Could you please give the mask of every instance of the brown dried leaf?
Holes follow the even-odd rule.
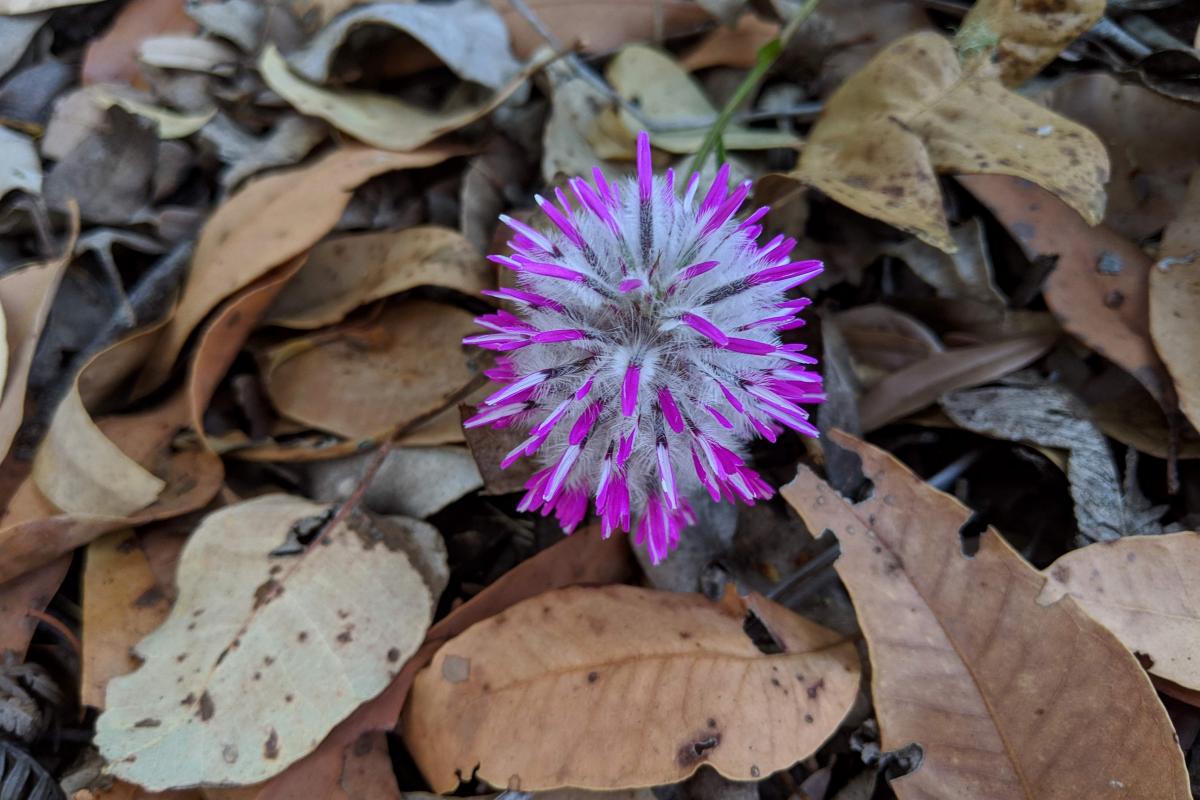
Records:
[[[1165,378],[1163,367],[1151,343],[1148,316],[1148,276],[1151,261],[1137,246],[1103,226],[1089,227],[1072,210],[1047,192],[1020,179],[998,176],[965,176],[959,181],[994,213],[1031,260],[1041,257],[1056,258],[1056,265],[1042,288],[1046,302],[1063,328],[1081,339],[1096,351],[1134,375],[1160,402],[1164,396]]]
[[[1154,536],[1131,536],[1110,543],[1094,544],[1066,553],[1043,572],[1047,577],[1037,602],[1048,606],[1068,594],[1117,636],[1129,650],[1147,657],[1147,669],[1154,675],[1194,690],[1200,689],[1200,665],[1194,656],[1200,649],[1200,611],[1191,600],[1193,575],[1200,566],[1200,535],[1192,531]]]
[[[622,789],[678,782],[706,763],[730,779],[749,780],[787,767],[815,751],[834,732],[856,698],[860,675],[854,644],[758,596],[714,604],[699,595],[662,592],[633,587],[565,588],[522,603],[473,627],[444,645],[417,679],[403,721],[405,739],[414,758],[435,791],[454,789],[463,774],[526,791],[570,786],[595,789]],[[748,611],[764,623],[783,651],[765,656],[742,629]],[[588,742],[588,747],[563,747],[564,742]]]
[[[1026,798],[1123,798],[1183,800],[1189,796],[1188,779],[1170,721],[1138,663],[1117,638],[1069,599],[1045,607],[1036,602],[1044,581],[992,528],[985,532],[973,558],[962,555],[959,532],[971,513],[955,499],[928,486],[888,453],[839,432],[834,440],[861,456],[864,474],[874,483],[871,497],[853,506],[806,468],[781,492],[812,530],[833,529],[842,551],[835,566],[852,597],[871,654],[873,695],[884,751],[918,742],[924,754],[919,769],[893,782],[898,798],[969,797],[975,800]]]
[[[978,71],[964,72],[950,42],[936,34],[923,32],[907,36],[882,52],[831,96],[804,149],[796,176],[848,207],[912,233],[931,245],[952,253],[956,247],[949,234],[935,173],[997,173],[1022,177],[1045,186],[1093,224],[1102,218],[1108,161],[1102,145],[1091,132],[1004,88],[999,82]]]
[[[242,785],[268,779],[313,750],[329,731],[359,705],[382,691],[420,644],[431,619],[435,599],[420,564],[437,556],[422,549],[412,530],[423,523],[354,514],[325,531],[320,543],[299,556],[272,556],[296,524],[333,513],[330,508],[295,496],[269,495],[230,506],[207,516],[190,538],[178,566],[179,595],[164,625],[139,643],[135,651],[144,663],[135,673],[109,681],[105,711],[97,721],[96,744],[114,775],[154,790],[210,784]],[[332,599],[327,587],[336,581],[339,591]],[[321,680],[304,680],[315,669]]]
[[[863,431],[869,432],[929,405],[948,392],[989,382],[1024,367],[1046,353],[1058,337],[1053,333],[1040,333],[1015,337],[985,344],[950,349],[937,353],[887,375],[868,389],[860,399],[859,411]]]
[[[160,586],[136,535],[129,531],[116,531],[88,544],[83,581],[83,611],[81,704],[103,709],[105,689],[111,678],[134,671],[138,664],[130,652],[134,644],[161,624],[170,609],[171,594]]]
[[[1108,199],[1104,222],[1120,235],[1135,241],[1141,241],[1161,231],[1184,200],[1190,175],[1200,164],[1200,148],[1195,147],[1195,133],[1200,127],[1200,108],[1175,102],[1134,83],[1121,82],[1110,73],[1088,73],[1073,76],[1042,95],[1042,99],[1054,110],[1094,131],[1105,145],[1112,163],[1112,179],[1107,186]]]
[[[149,359],[138,385],[143,393],[163,383],[193,329],[223,300],[272,270],[307,250],[336,224],[357,186],[376,175],[393,170],[431,166],[464,151],[452,145],[439,145],[408,153],[389,152],[354,146],[338,148],[313,164],[252,181],[222,204],[208,221],[200,237],[178,309],[165,330],[159,346]]]
[[[1192,177],[1186,199],[1179,208],[1177,218],[1167,227],[1159,254],[1159,260],[1149,272],[1149,305],[1150,329],[1155,347],[1165,363],[1173,381],[1180,408],[1196,428],[1200,430],[1200,360],[1197,356],[1197,346],[1200,341],[1200,316],[1196,313],[1200,300],[1200,169]]]
[[[137,61],[138,49],[144,40],[165,33],[188,34],[196,31],[196,23],[185,14],[185,0],[132,0],[118,13],[109,29],[91,42],[85,51],[81,76],[83,85],[111,82],[142,86],[146,83],[141,74]]]
[[[588,53],[612,51],[629,42],[655,40],[694,32],[711,22],[711,17],[698,5],[687,0],[606,0],[602,3],[582,2],[575,0],[527,0],[527,5],[548,29],[566,45],[579,44],[582,51]],[[520,58],[528,58],[547,43],[507,0],[491,0],[507,24],[514,53]]]
[[[756,62],[758,49],[779,35],[780,27],[778,23],[766,20],[752,13],[746,13],[741,16],[733,27],[720,26],[708,34],[681,58],[680,64],[688,73],[714,66],[725,66],[746,69],[753,67]]]
[[[8,451],[24,417],[26,388],[38,341],[46,322],[63,273],[72,260],[79,229],[78,212],[72,205],[70,233],[60,257],[12,271],[0,277],[0,306],[3,310],[5,339],[7,344],[7,361],[0,403],[0,461]]]
[[[456,608],[430,629],[420,650],[407,662],[387,690],[376,699],[364,705],[330,734],[316,751],[276,778],[262,785],[253,800],[291,800],[298,797],[326,797],[343,769],[344,751],[352,747],[364,731],[394,729],[415,676],[432,658],[442,644],[474,624],[490,617],[525,599],[562,586],[594,584],[602,585],[623,581],[632,577],[635,567],[629,548],[616,538],[602,539],[596,525],[576,533],[518,565],[470,600]]]
[[[481,370],[476,354],[467,352],[461,340],[475,328],[472,315],[454,307],[423,300],[411,300],[391,304],[373,321],[285,342],[267,354],[262,378],[272,403],[283,415],[316,428],[353,439],[370,438],[443,406],[448,398],[468,385]]]
[[[419,226],[396,232],[387,231],[335,237],[322,242],[310,251],[306,264],[281,293],[269,311],[265,324],[301,329],[313,329],[338,322],[358,306],[423,285],[434,285],[476,296],[481,290],[495,287],[495,271],[472,245],[458,231],[434,226]]]
[[[1104,13],[1106,0],[1059,0],[1050,4],[1039,0],[982,0],[974,5],[963,20],[956,40],[959,50],[969,64],[975,59],[997,73],[1001,81],[1007,86],[1018,86],[1034,76],[1074,40],[1092,26]]]
[[[72,559],[68,554],[9,581],[0,583],[0,654],[7,650],[13,651],[19,659],[23,657],[34,634],[38,621],[27,612],[44,610],[62,583],[71,565]]]

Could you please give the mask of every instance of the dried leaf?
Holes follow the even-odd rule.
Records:
[[[1200,362],[1197,358],[1196,347],[1200,339],[1200,317],[1196,312],[1200,297],[1200,169],[1193,175],[1186,199],[1178,209],[1178,215],[1165,232],[1159,254],[1159,260],[1149,272],[1149,301],[1150,329],[1155,347],[1165,363],[1173,381],[1180,408],[1196,428],[1200,429]]]
[[[956,245],[955,253],[945,253],[918,240],[910,238],[900,243],[886,243],[881,252],[903,260],[922,280],[934,287],[940,297],[971,300],[1000,309],[1007,307],[1007,300],[996,285],[982,223],[974,218],[966,223],[950,228],[950,234]]]
[[[850,208],[900,228],[949,253],[956,249],[947,227],[936,173],[995,173],[1018,176],[1045,186],[1093,225],[1101,220],[1109,165],[1102,145],[1091,132],[1008,90],[981,71],[964,72],[950,42],[935,33],[915,33],[888,47],[831,96],[803,151],[796,176]]]
[[[972,7],[962,22],[956,41],[960,52],[970,66],[973,60],[996,72],[1005,85],[1018,86],[1034,76],[1072,42],[1101,18],[1105,10],[1105,0],[1066,0],[1062,2],[1046,3],[1029,0],[982,0]]]
[[[407,448],[393,450],[387,455],[362,499],[364,506],[375,513],[396,514],[423,519],[441,510],[451,503],[483,486],[483,481],[470,454],[461,447]],[[335,503],[346,501],[355,490],[366,466],[375,457],[371,452],[348,458],[316,462],[308,467],[306,494],[321,502]]]
[[[100,0],[0,0],[0,15],[21,15],[67,6],[86,5],[98,2]]]
[[[49,17],[49,13],[33,13],[16,16],[0,17],[0,79],[18,64],[32,41]]]
[[[460,341],[475,328],[471,313],[422,299],[391,304],[373,321],[285,342],[267,354],[262,378],[272,403],[283,415],[313,427],[353,439],[371,438],[443,406],[450,397],[471,382],[482,368],[476,352],[467,353]]]
[[[542,153],[541,170],[544,181],[551,183],[565,176],[587,175],[594,166],[601,166],[608,175],[618,175],[626,171],[623,164],[607,162],[598,155],[591,141],[595,137],[598,115],[612,101],[589,81],[579,76],[564,63],[548,64],[545,75],[550,86],[551,103],[549,115],[542,136]]]
[[[1058,336],[1050,333],[1026,335],[985,344],[944,350],[889,374],[869,388],[860,399],[859,412],[863,431],[869,432],[929,405],[948,392],[989,382],[1026,366],[1046,353]]]
[[[987,387],[951,393],[941,398],[940,407],[956,424],[971,431],[1009,441],[1016,441],[1069,451],[1066,469],[1080,535],[1089,541],[1110,541],[1127,535],[1162,532],[1157,520],[1165,509],[1159,508],[1148,514],[1135,515],[1126,499],[1107,440],[1091,421],[1085,407],[1066,390],[1051,384]]]
[[[434,226],[418,226],[404,231],[357,234],[327,239],[313,248],[304,267],[282,292],[269,312],[265,323],[300,329],[312,329],[338,322],[354,309],[364,304],[423,285],[434,285],[453,289],[471,295],[495,286],[495,271],[458,231]]]
[[[432,111],[387,95],[363,91],[333,90],[309,83],[293,73],[280,53],[272,44],[263,51],[258,64],[261,76],[268,86],[299,111],[325,120],[337,128],[369,145],[396,151],[413,151],[439,137],[477,120],[493,110],[521,86],[530,74],[541,68],[540,62],[532,64],[496,92],[481,101],[467,102]]]
[[[708,34],[680,60],[680,66],[690,72],[714,66],[725,66],[746,69],[752,68],[756,63],[758,49],[780,34],[780,24],[765,20],[753,13],[742,14],[732,27],[721,26]]]
[[[297,797],[326,797],[324,787],[333,785],[343,769],[344,751],[353,746],[364,731],[393,729],[414,677],[432,658],[442,644],[478,622],[499,613],[522,600],[562,586],[595,584],[600,585],[623,581],[631,577],[635,568],[629,548],[615,538],[602,539],[595,525],[562,540],[513,568],[473,598],[452,610],[448,615],[431,627],[421,648],[403,667],[386,691],[374,700],[365,704],[331,733],[314,753],[262,787],[254,796],[254,800],[290,800]]]
[[[334,226],[358,185],[374,176],[390,170],[431,166],[463,151],[453,146],[442,145],[410,153],[394,153],[358,147],[341,147],[312,165],[262,178],[244,187],[216,210],[202,231],[178,308],[164,332],[162,341],[147,363],[138,387],[144,393],[166,379],[190,333],[219,302],[288,260],[306,251]]]
[[[805,467],[782,492],[811,530],[833,529],[842,548],[835,568],[851,594],[871,654],[872,690],[884,751],[918,743],[924,756],[918,769],[892,783],[898,797],[969,797],[978,800],[1024,798],[1129,797],[1182,800],[1188,796],[1188,779],[1170,721],[1135,658],[1114,636],[1069,599],[1044,607],[1036,602],[1044,581],[993,529],[984,533],[974,557],[962,555],[959,532],[971,513],[952,497],[933,489],[886,452],[836,432],[835,441],[861,456],[864,474],[874,483],[871,497],[853,506]]]
[[[162,69],[175,69],[226,76],[233,73],[238,60],[238,52],[231,47],[217,40],[195,36],[166,35],[147,38],[140,42],[137,51],[137,59],[144,64]]]
[[[81,78],[84,85],[111,82],[142,86],[145,82],[140,72],[136,56],[141,43],[146,39],[164,33],[186,34],[195,31],[197,26],[185,12],[185,0],[133,0],[121,9],[108,29],[88,45],[84,55]]]
[[[42,188],[42,177],[41,162],[33,142],[29,137],[0,126],[0,200],[13,191],[19,191],[34,195],[40,195]]]
[[[1200,643],[1200,616],[1188,598],[1192,592],[1191,579],[1200,563],[1200,535],[1191,531],[1150,537],[1127,537],[1115,542],[1091,545],[1066,553],[1045,570],[1046,581],[1037,602],[1047,606],[1069,595],[1118,637],[1129,650],[1146,657],[1147,669],[1154,675],[1191,689],[1200,689],[1200,668],[1194,656]]]
[[[38,625],[37,619],[29,615],[29,611],[39,612],[45,609],[61,585],[71,565],[72,559],[67,555],[0,584],[0,653],[11,651],[19,657],[23,657]]]
[[[26,266],[0,276],[0,306],[3,310],[6,344],[6,370],[0,402],[0,454],[7,454],[24,417],[28,379],[38,343],[64,272],[71,261],[79,231],[78,211],[71,205],[70,230],[61,256],[43,263]]]
[[[127,517],[153,503],[166,486],[166,482],[150,473],[105,436],[92,420],[82,403],[77,384],[73,384],[55,412],[48,431],[34,459],[32,478],[42,495],[62,511],[73,514],[119,517]]]
[[[498,90],[521,70],[508,45],[508,34],[503,21],[494,8],[477,0],[454,0],[438,6],[411,4],[376,3],[358,6],[332,20],[300,51],[289,54],[288,62],[296,73],[314,83],[327,83],[335,56],[354,31],[366,27],[389,27],[407,34],[428,49],[460,78]]]
[[[97,87],[92,96],[97,105],[103,108],[117,106],[130,113],[146,119],[153,123],[159,138],[167,140],[187,137],[199,130],[213,118],[216,113],[215,108],[195,113],[184,113],[173,111],[107,91],[102,87]]]
[[[656,147],[677,154],[694,153],[700,146],[717,111],[694,78],[687,73],[673,57],[658,49],[642,45],[630,45],[623,48],[607,66],[606,75],[613,87],[626,99],[638,106],[650,122],[667,124],[684,120],[698,121],[694,130],[650,132],[651,140]],[[738,125],[728,125],[721,140],[727,150],[751,150],[775,148],[793,148],[799,145],[797,137],[784,131],[756,129]],[[618,116],[628,136],[622,150],[614,152],[598,151],[601,156],[609,158],[625,155],[632,158],[634,135],[644,126],[627,111],[622,110]]]
[[[1200,148],[1195,147],[1195,131],[1200,128],[1200,108],[1180,104],[1135,84],[1121,82],[1110,73],[1087,73],[1070,77],[1042,95],[1042,99],[1055,111],[1089,128],[1103,141],[1112,163],[1112,179],[1107,186],[1108,199],[1104,223],[1122,236],[1140,242],[1161,231],[1185,199],[1190,174],[1200,167]]]
[[[561,41],[568,45],[577,43],[584,53],[600,53],[615,50],[628,42],[655,40],[694,32],[711,22],[711,17],[702,7],[688,0],[607,0],[603,3],[580,3],[575,0],[526,0],[527,5],[544,25]],[[513,50],[519,58],[529,58],[547,43],[507,0],[489,0],[500,13],[509,30]]]
[[[1064,329],[1078,337],[1103,356],[1130,372],[1160,401],[1164,397],[1165,373],[1150,340],[1148,313],[1148,276],[1151,261],[1137,246],[1101,226],[1090,228],[1059,200],[1035,186],[1013,178],[994,176],[967,176],[959,181],[994,213],[1031,260],[1041,257],[1056,258],[1056,266],[1043,287],[1045,300]]]
[[[833,45],[821,65],[818,80],[818,97],[826,97],[857,72],[879,52],[894,41],[912,32],[931,29],[931,24],[923,8],[917,4],[881,2],[874,0],[839,0],[839,2],[820,5],[816,14],[831,21],[833,28]]]
[[[521,603],[473,627],[444,645],[416,681],[403,720],[405,740],[413,757],[436,792],[455,788],[463,774],[526,791],[572,786],[596,789],[621,789],[677,782],[706,763],[727,777],[745,781],[783,769],[812,753],[835,731],[856,697],[860,675],[853,643],[758,596],[717,605],[698,595],[659,592],[633,587],[566,588]],[[748,611],[763,622],[782,652],[763,654],[742,628]],[[562,742],[589,742],[588,748],[562,747]]]
[[[185,546],[178,572],[179,595],[165,624],[136,646],[144,665],[136,672],[109,682],[106,709],[97,722],[96,743],[114,775],[154,790],[206,784],[244,785],[269,778],[313,750],[324,736],[356,707],[381,692],[420,643],[432,617],[434,598],[415,561],[432,557],[417,550],[408,528],[419,525],[354,515],[325,532],[320,544],[300,556],[271,556],[295,524],[332,513],[329,508],[298,497],[271,495],[233,505],[206,517]],[[341,588],[332,600],[326,588],[335,579]],[[315,670],[321,680],[304,680]]]
[[[228,165],[221,175],[221,184],[227,190],[235,187],[247,178],[267,169],[293,165],[304,158],[329,135],[327,126],[321,121],[295,114],[285,114],[278,118],[274,127],[261,137],[256,137],[233,122],[223,114],[218,113],[200,132],[200,137],[214,146],[222,160]]]
[[[131,654],[132,646],[162,623],[168,613],[173,593],[173,586],[164,592],[136,535],[129,531],[117,531],[99,538],[88,545],[83,580],[83,624],[81,664],[81,704],[103,709],[105,688],[112,678],[132,672],[138,664]],[[177,537],[176,542],[182,547],[182,539]]]

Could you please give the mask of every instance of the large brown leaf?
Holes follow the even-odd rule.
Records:
[[[956,249],[947,225],[936,173],[993,173],[1020,176],[1044,186],[1094,225],[1102,219],[1108,162],[1103,146],[1090,131],[1012,92],[981,70],[965,73],[950,42],[937,34],[922,31],[904,38],[883,51],[832,95],[804,150],[796,176],[850,208],[905,230],[950,253]]]
[[[1191,599],[1193,579],[1200,567],[1200,535],[1192,531],[1154,536],[1127,536],[1111,543],[1095,544],[1068,552],[1043,571],[1047,579],[1037,602],[1051,604],[1068,594],[1118,637],[1130,650],[1145,656],[1147,668],[1152,674],[1189,689],[1200,690],[1200,607]]]
[[[448,791],[473,772],[484,781],[528,791],[570,786],[599,789],[631,788],[678,782],[706,763],[733,780],[750,780],[787,767],[815,751],[835,731],[858,693],[859,668],[854,644],[758,596],[715,605],[701,596],[622,586],[564,589],[532,599],[473,627],[445,645],[417,678],[403,721],[405,739],[420,769],[436,791]],[[772,655],[762,653],[742,628],[748,610],[762,620],[782,650]]]
[[[1166,365],[1174,384],[1180,408],[1196,428],[1200,430],[1200,358],[1196,349],[1200,342],[1200,315],[1196,312],[1200,304],[1200,170],[1192,176],[1186,200],[1164,235],[1159,260],[1149,272],[1149,303],[1150,329],[1154,344]]]
[[[835,568],[851,594],[869,649],[873,671],[872,692],[885,751],[917,742],[924,752],[919,768],[893,783],[899,798],[970,798],[974,800],[1125,798],[1183,800],[1191,795],[1181,753],[1168,717],[1137,661],[1118,639],[1069,598],[1044,607],[1037,602],[1044,580],[993,530],[986,531],[973,558],[963,555],[959,532],[971,514],[960,502],[924,483],[890,454],[837,431],[832,438],[859,455],[874,490],[868,499],[852,505],[806,467],[782,493],[813,531],[833,530],[842,548]]]
[[[1090,227],[1056,197],[1022,180],[998,176],[967,176],[958,180],[996,215],[1030,259],[1055,258],[1055,267],[1043,286],[1046,303],[1065,329],[1132,374],[1160,401],[1164,397],[1165,381],[1162,365],[1151,343],[1148,316],[1148,276],[1152,262],[1137,246],[1103,226]]]

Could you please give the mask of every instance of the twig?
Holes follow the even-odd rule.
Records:
[[[30,607],[25,612],[27,616],[37,620],[56,631],[74,651],[77,656],[82,655],[82,645],[78,637],[59,619],[43,611]]]

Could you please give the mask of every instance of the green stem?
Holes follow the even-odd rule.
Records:
[[[718,164],[724,161],[723,134],[739,106],[753,93],[782,53],[784,46],[799,27],[816,8],[821,0],[807,0],[804,4],[788,22],[779,36],[760,47],[756,55],[756,62],[754,66],[722,109],[696,153],[693,162],[693,171],[701,171],[710,154],[717,153]]]

